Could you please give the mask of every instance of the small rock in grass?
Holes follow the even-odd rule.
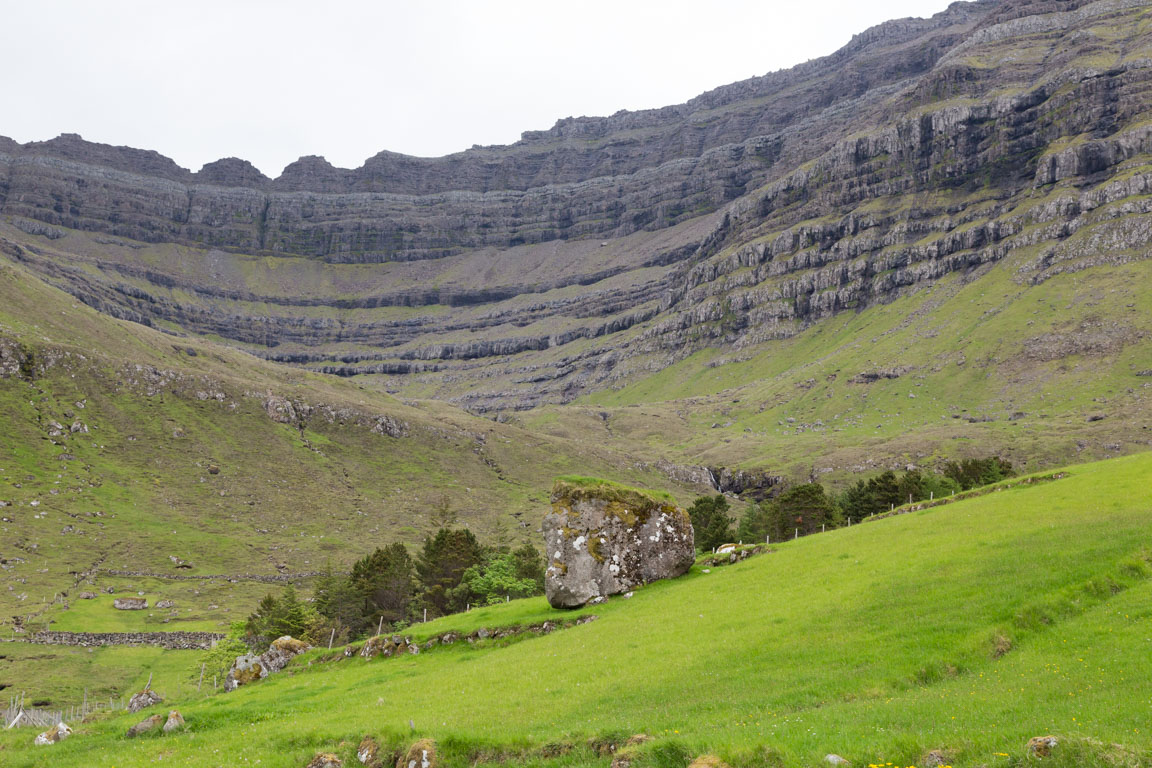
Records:
[[[850,765],[850,762],[841,756],[834,754],[827,754],[824,761],[835,766],[843,766]]]
[[[435,768],[437,764],[437,756],[436,745],[433,740],[425,738],[419,740],[412,744],[403,756],[398,760],[396,768]]]
[[[1058,743],[1058,738],[1050,736],[1033,737],[1027,744],[1027,750],[1030,755],[1039,758],[1044,758],[1049,756]]]
[[[357,750],[357,758],[360,763],[371,768],[380,768],[382,764],[380,757],[380,748],[378,742],[370,736],[365,736],[361,742]]]
[[[94,593],[89,591],[85,591],[80,593],[78,597],[80,599],[87,600],[94,599],[98,596]]]
[[[162,726],[165,722],[165,716],[157,714],[149,717],[133,726],[128,730],[127,735],[130,739],[153,730],[158,727]]]
[[[63,740],[72,734],[71,728],[62,721],[48,730],[37,735],[34,742],[35,745],[49,745]]]
[[[952,761],[951,753],[938,749],[927,752],[921,760],[926,768],[941,768],[941,766],[950,765]]]
[[[169,733],[184,728],[185,724],[185,721],[181,714],[175,710],[171,710],[163,727],[163,733]]]
[[[341,768],[342,762],[336,755],[329,753],[319,753],[307,764],[306,768]]]
[[[128,706],[128,711],[134,713],[146,708],[162,702],[164,698],[152,689],[146,689],[135,694],[130,698]]]
[[[270,648],[292,656],[296,655],[310,649],[311,646],[305,642],[286,635],[273,640]]]

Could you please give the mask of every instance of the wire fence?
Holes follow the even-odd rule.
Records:
[[[3,714],[4,728],[25,727],[49,728],[61,722],[67,722],[82,719],[91,713],[123,710],[125,705],[113,697],[105,701],[89,701],[86,695],[82,704],[55,709],[46,709],[26,705],[26,693],[10,698]]]

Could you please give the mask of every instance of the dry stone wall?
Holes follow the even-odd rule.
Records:
[[[186,631],[122,633],[104,633],[49,631],[40,631],[17,641],[38,644],[89,647],[112,646],[150,646],[176,650],[204,650],[209,649],[226,636],[219,633]]]

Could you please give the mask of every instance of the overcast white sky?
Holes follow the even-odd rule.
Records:
[[[560,117],[604,114],[680,103],[708,89],[831,53],[863,29],[892,18],[930,15],[944,9],[950,0],[658,0],[582,0],[562,3],[543,0],[310,0],[201,0],[179,3],[162,0],[0,0],[0,134],[25,142],[78,132],[89,140],[157,150],[194,170],[223,156],[245,157],[271,177],[301,155],[319,154],[341,167],[356,167],[382,149],[433,157],[479,144],[510,144],[525,130],[546,129]]]

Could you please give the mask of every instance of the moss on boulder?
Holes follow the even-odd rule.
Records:
[[[428,738],[424,738],[413,743],[397,762],[396,768],[436,768],[438,763],[436,742]]]
[[[547,597],[554,607],[575,608],[601,597],[626,592],[644,583],[679,576],[689,569],[694,559],[694,540],[690,518],[684,510],[677,507],[668,494],[640,489],[591,478],[563,477],[557,480],[552,492],[551,511],[545,518],[543,527],[549,561],[545,582]]]

